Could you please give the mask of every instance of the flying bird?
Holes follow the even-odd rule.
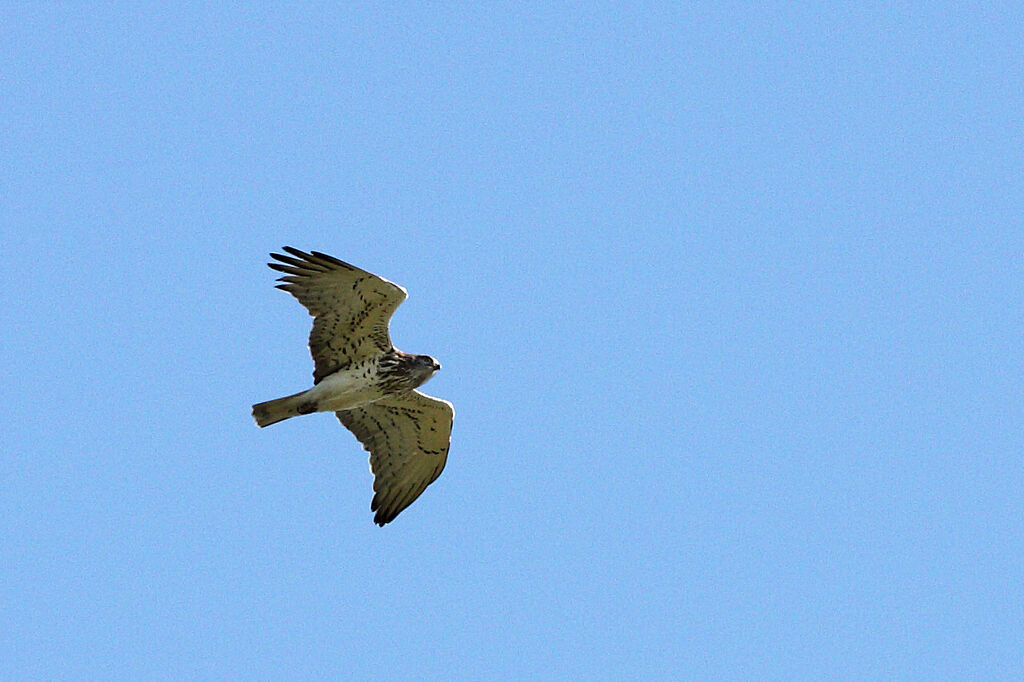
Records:
[[[308,253],[285,246],[288,256],[272,252],[271,268],[284,274],[276,287],[293,295],[314,318],[308,344],[314,361],[313,387],[300,393],[254,405],[251,413],[260,428],[297,416],[317,412],[333,412],[367,450],[374,479],[371,509],[379,526],[387,524],[416,499],[442,472],[448,455],[454,411],[451,403],[416,391],[441,368],[433,357],[405,353],[392,346],[388,324],[397,307],[408,297],[405,288],[318,251]]]

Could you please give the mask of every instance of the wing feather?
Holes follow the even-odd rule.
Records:
[[[441,473],[446,463],[454,414],[454,409],[448,401],[434,398],[414,390],[377,401],[363,407],[335,412],[341,423],[352,432],[370,454],[370,464],[374,477],[374,495],[370,511],[376,511],[375,522],[382,526],[391,521],[404,509],[414,502],[418,497]]]
[[[291,256],[275,253],[270,254],[277,262],[267,264],[273,269],[284,274],[276,286],[294,296],[314,318],[309,344],[314,363],[314,383],[348,365],[393,349],[388,328],[393,312],[408,297],[405,289],[387,280],[318,251],[307,253],[286,245],[283,249]]]

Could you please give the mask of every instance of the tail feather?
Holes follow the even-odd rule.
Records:
[[[264,427],[308,412],[299,410],[303,404],[302,397],[304,392],[256,404],[252,408],[252,415],[259,427]]]

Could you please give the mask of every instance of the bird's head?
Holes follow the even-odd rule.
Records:
[[[440,364],[432,357],[425,355],[416,355],[404,353],[400,351],[395,351],[381,359],[381,382],[386,393],[407,391],[418,387],[431,378],[440,368]]]
[[[435,374],[441,367],[440,363],[435,359],[428,355],[417,355],[415,358],[415,363],[418,373],[422,373],[424,382]]]
[[[430,356],[426,355],[417,355],[412,357],[409,375],[414,387],[418,387],[430,379],[440,368],[440,363]]]

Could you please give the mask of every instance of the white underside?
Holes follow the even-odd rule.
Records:
[[[312,388],[302,394],[302,401],[316,401],[317,411],[330,412],[358,407],[380,399],[384,396],[379,390],[371,386],[370,377],[374,370],[373,366],[341,370],[328,376]]]

